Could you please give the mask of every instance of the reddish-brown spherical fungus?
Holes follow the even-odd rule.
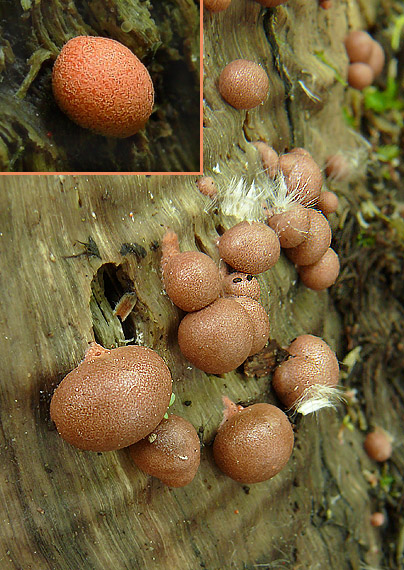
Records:
[[[323,182],[323,177],[319,166],[305,149],[293,149],[295,150],[279,157],[279,165],[284,176],[286,185],[288,189],[288,193],[294,195],[294,200],[304,205],[309,206],[315,205],[320,194]]]
[[[348,84],[357,89],[361,90],[370,85],[377,76],[382,72],[385,61],[385,55],[382,46],[377,42],[367,33],[363,31],[357,30],[349,33],[345,40],[345,45],[349,59],[351,64],[348,69]]]
[[[264,169],[271,178],[274,178],[277,174],[279,170],[279,157],[276,151],[271,147],[267,144],[261,141],[258,141],[253,144],[257,149],[259,153],[263,167]]]
[[[324,255],[315,263],[311,265],[301,266],[298,269],[299,276],[302,282],[309,288],[318,291],[323,290],[334,284],[339,274],[340,265],[338,256],[333,249],[329,248]]]
[[[219,269],[210,257],[202,252],[190,251],[179,253],[178,238],[174,232],[168,231],[163,239],[161,264],[163,272],[163,279],[166,291],[173,303],[184,311],[193,311],[198,310],[210,304],[219,296],[221,284]]]
[[[323,190],[320,195],[320,197],[317,204],[317,208],[326,216],[330,214],[335,212],[338,208],[339,203],[338,196],[333,192],[327,190]]]
[[[381,45],[373,39],[372,43],[372,47],[369,59],[367,61],[368,64],[372,69],[376,78],[382,72],[385,62],[385,56],[384,51]]]
[[[196,431],[192,424],[178,416],[171,414],[167,418],[162,420],[159,424],[148,436],[128,448],[133,461],[142,471],[159,479],[165,484],[171,487],[182,487],[190,483],[194,478],[200,463],[200,442]]]
[[[203,9],[206,9],[211,12],[214,13],[222,12],[228,8],[231,2],[231,0],[203,0]],[[199,1],[202,3],[202,0]]]
[[[247,311],[235,300],[228,298],[220,298],[207,307],[199,311],[187,314],[181,322],[178,331],[178,341],[182,354],[196,367],[208,373],[221,374],[235,369],[245,361],[251,350],[253,335],[253,326]]]
[[[261,273],[269,269],[278,261],[280,253],[280,245],[279,240],[274,231],[266,225],[260,222],[241,222],[228,230],[220,237],[218,246],[220,255],[225,262],[238,271],[246,273],[257,274]]]
[[[296,154],[308,157],[312,159],[312,156],[308,150],[302,147],[295,147],[290,150],[289,150],[288,154]]]
[[[385,521],[385,515],[381,512],[375,512],[371,514],[370,519],[370,524],[374,527],[379,527],[384,525]]]
[[[60,435],[69,443],[83,450],[100,451],[116,450],[131,445],[144,437],[154,429],[162,419],[169,405],[172,387],[171,373],[163,360],[154,350],[132,345],[109,350],[94,343],[86,355],[84,361],[64,378],[53,394],[50,407],[51,416]]]
[[[233,297],[233,299],[240,303],[247,312],[251,320],[253,328],[252,339],[252,344],[249,356],[256,354],[264,348],[268,340],[270,331],[270,325],[268,316],[263,307],[259,302],[249,297],[243,296]]]
[[[296,265],[311,265],[319,260],[325,253],[330,246],[332,235],[330,226],[327,219],[319,211],[308,209],[310,220],[310,225],[307,237],[301,244],[294,248],[290,248],[286,250],[286,254]]]
[[[154,90],[151,78],[146,68],[136,56],[125,46],[114,40],[102,37],[78,36],[68,41],[63,47],[53,67],[52,82],[54,96],[60,108],[76,123],[95,132],[106,136],[122,138],[129,137],[144,127],[152,111],[154,102]]]
[[[358,90],[361,90],[371,85],[374,79],[374,73],[371,67],[367,63],[357,62],[349,65],[348,72],[348,82],[350,86]]]
[[[272,405],[264,403],[258,403],[243,409],[238,409],[226,419],[219,428],[213,444],[213,451],[215,462],[221,471],[236,481],[246,484],[261,482],[272,478],[284,468],[290,457],[293,449],[294,439],[292,427],[286,415],[278,408]]]
[[[260,286],[257,279],[250,274],[239,272],[235,272],[224,276],[222,280],[222,292],[224,296],[246,296],[258,301],[260,300]]]
[[[207,176],[203,176],[197,180],[197,186],[199,190],[202,194],[207,196],[212,199],[216,196],[218,191],[215,182],[212,177]]]
[[[269,82],[267,74],[261,66],[254,62],[242,59],[238,59],[233,61],[226,66],[221,73],[219,80],[219,91],[224,100],[235,108],[247,110],[251,109],[261,104],[266,99],[269,88]]]
[[[291,208],[284,212],[279,214],[273,214],[269,213],[268,224],[277,234],[282,248],[289,248],[296,247],[302,243],[309,235],[310,221],[309,213],[307,208],[298,203],[294,203]]]
[[[277,395],[285,407],[294,409],[304,415],[319,410],[324,407],[332,406],[339,375],[339,368],[336,356],[329,346],[321,338],[310,335],[301,335],[295,339],[287,349],[291,356],[278,367],[273,374],[272,385]]]
[[[376,428],[375,430],[367,434],[364,443],[364,447],[366,452],[370,458],[378,462],[382,462],[386,461],[391,457],[393,449],[392,446],[392,438],[384,430],[380,428]]]
[[[366,31],[357,30],[349,33],[345,40],[345,45],[350,62],[351,63],[363,63],[369,65],[373,71],[375,77],[381,73],[385,62],[385,55],[382,46],[370,36]]]
[[[350,32],[346,37],[344,41],[346,50],[351,63],[360,62],[368,62],[371,54],[372,48],[373,39],[367,32],[360,30],[356,30]]]

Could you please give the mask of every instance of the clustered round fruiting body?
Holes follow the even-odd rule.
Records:
[[[345,46],[350,62],[348,69],[348,84],[356,89],[361,90],[372,84],[374,80],[382,71],[384,66],[385,58],[383,49],[380,44],[373,39],[366,31],[357,30],[349,33],[345,40]]]
[[[144,127],[152,111],[154,102],[154,90],[151,78],[146,68],[136,56],[125,46],[114,40],[102,37],[78,36],[68,41],[63,47],[53,67],[52,82],[54,96],[59,106],[70,118],[80,126],[109,137],[125,138],[131,136]]]
[[[315,205],[320,195],[323,182],[323,177],[320,168],[308,152],[303,149],[298,148],[280,156],[279,161],[279,167],[283,174],[288,191],[288,194],[294,196],[295,201],[306,206]]]
[[[246,310],[232,298],[220,298],[210,305],[194,313],[188,313],[180,323],[178,331],[178,341],[182,354],[196,367],[208,373],[221,374],[233,370],[242,364],[250,354],[252,345],[253,325]]]
[[[338,208],[338,203],[339,203],[337,195],[333,191],[323,190],[320,195],[317,205],[317,208],[326,216],[330,214],[335,212]]]
[[[310,221],[309,212],[307,208],[301,204],[296,203],[292,209],[281,213],[272,215],[268,219],[268,224],[277,234],[282,248],[294,248],[303,243],[308,236],[310,225]]]
[[[331,241],[331,229],[326,216],[337,210],[339,198],[332,192],[322,189],[323,177],[320,169],[308,151],[299,147],[279,157],[275,151],[265,143],[259,142],[255,144],[259,152],[262,162],[270,180],[269,185],[269,195],[266,208],[267,223],[277,234],[281,247],[286,250],[286,255],[297,265],[301,279],[307,287],[319,291],[327,288],[334,284],[339,274],[339,262],[337,254],[329,248]]]
[[[279,240],[274,231],[265,224],[258,222],[241,222],[228,230],[220,237],[218,246],[221,258],[231,267],[237,271],[247,273],[258,274],[268,270],[278,261],[280,253],[280,245]]]
[[[207,196],[212,199],[216,196],[218,191],[215,183],[212,177],[207,176],[203,176],[197,180],[197,186],[199,190],[203,195]]]
[[[393,449],[392,446],[392,439],[382,428],[377,428],[373,431],[368,433],[365,439],[364,443],[364,447],[366,452],[370,458],[378,462],[382,462],[386,461],[391,457]]]
[[[381,512],[375,512],[371,514],[370,519],[370,524],[374,527],[379,527],[384,525],[385,521],[385,517],[383,513]]]
[[[170,371],[161,357],[154,351],[148,348],[133,345],[107,350],[94,342],[80,364],[64,378],[55,391],[52,398],[50,408],[51,417],[59,433],[67,442],[83,450],[100,451],[117,450],[135,443],[147,435],[159,424],[167,410],[172,390],[172,381]]]
[[[271,178],[274,178],[277,174],[279,170],[279,157],[277,152],[271,147],[262,141],[258,141],[253,144],[258,150],[261,160],[264,169]]]
[[[329,287],[334,283],[339,273],[340,265],[338,256],[332,248],[328,248],[319,260],[311,264],[298,267],[299,276],[302,282],[309,288],[313,290],[319,291]]]
[[[231,62],[223,69],[219,78],[219,92],[225,101],[238,110],[249,110],[263,103],[267,96],[269,88],[269,80],[267,75],[263,68],[258,64],[254,62],[242,59],[238,59]]]
[[[260,300],[260,286],[258,280],[253,275],[240,272],[233,272],[224,276],[222,280],[222,292],[224,296],[246,296],[258,301]]]
[[[333,401],[338,395],[335,389],[339,379],[339,365],[335,354],[331,349],[321,338],[306,334],[296,338],[287,349],[290,357],[278,366],[273,374],[272,385],[279,399],[286,408],[294,410],[304,415],[333,405]]]
[[[199,252],[189,252],[179,253],[178,237],[174,232],[168,230],[163,239],[161,264],[164,282],[168,296],[179,307],[188,312],[179,325],[178,334],[178,344],[183,355],[196,367],[208,373],[219,374],[229,372],[242,364],[247,357],[257,353],[264,347],[269,337],[269,319],[264,309],[258,301],[260,291],[258,282],[250,272],[258,273],[264,271],[273,265],[278,258],[280,249],[279,242],[274,232],[264,224],[248,222],[234,226],[224,233],[219,240],[219,251],[224,259],[236,272],[229,275],[226,269],[220,284],[219,271],[211,258]],[[203,267],[213,269],[203,269],[200,262],[201,256],[205,259]],[[173,269],[174,263],[179,265],[179,271]],[[220,291],[223,297],[218,299]],[[196,307],[196,299],[200,306]],[[203,298],[203,304],[198,302]]]
[[[256,354],[262,350],[268,341],[270,329],[270,325],[268,316],[263,307],[259,302],[249,297],[243,297],[239,296],[232,298],[243,307],[248,314],[252,324],[252,344],[248,357]]]
[[[207,9],[209,11],[213,13],[216,13],[221,12],[227,9],[231,2],[231,0],[203,0],[203,9]]]
[[[190,483],[194,478],[200,463],[200,442],[195,428],[186,420],[171,413],[167,418],[162,420],[158,425],[148,436],[129,447],[129,452],[133,461],[142,471],[159,479],[165,484],[171,487],[182,487]]]
[[[297,246],[286,250],[286,254],[291,261],[299,266],[305,266],[318,262],[328,249],[331,243],[332,234],[330,226],[325,216],[316,210],[310,209],[308,211],[310,223],[309,229],[303,242]]]
[[[219,428],[214,441],[213,452],[215,462],[221,471],[239,483],[247,484],[261,482],[272,478],[282,470],[289,460],[293,449],[294,439],[292,427],[286,415],[278,408],[272,405],[264,403],[258,403],[245,408],[235,407],[233,411],[225,414],[226,419]]]
[[[211,258],[202,252],[188,251],[180,253],[177,235],[169,230],[164,237],[162,247],[162,260],[163,278],[166,292],[175,305],[185,311],[196,311],[205,307],[218,298],[221,288],[219,269]]]

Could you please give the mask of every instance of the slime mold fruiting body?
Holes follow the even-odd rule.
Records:
[[[172,381],[170,371],[161,357],[151,349],[133,345],[107,350],[94,342],[81,364],[65,377],[54,392],[50,407],[51,416],[61,437],[74,446],[84,450],[99,451],[117,450],[130,445],[143,438],[155,428],[162,419],[169,405],[172,388]]]
[[[52,84],[54,96],[60,108],[75,122],[80,126],[109,137],[125,138],[131,136],[144,127],[152,111],[154,102],[154,90],[151,78],[146,68],[136,56],[125,46],[114,40],[102,37],[78,36],[68,41],[63,47],[54,65],[52,76]]]

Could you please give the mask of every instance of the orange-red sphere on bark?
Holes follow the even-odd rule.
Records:
[[[61,110],[80,126],[106,136],[121,138],[129,137],[144,127],[152,111],[154,102],[154,90],[151,78],[145,66],[127,47],[116,41],[108,38],[87,36],[76,36],[65,44],[56,60],[52,75],[52,84],[54,96]]]

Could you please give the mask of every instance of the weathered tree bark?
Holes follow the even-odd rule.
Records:
[[[177,568],[218,570],[268,568],[355,570],[367,567],[400,567],[403,547],[400,493],[404,466],[402,449],[396,448],[392,462],[380,469],[366,457],[362,447],[366,425],[380,424],[399,438],[403,427],[402,350],[398,338],[403,325],[402,287],[387,297],[377,266],[383,265],[383,251],[374,258],[354,248],[357,203],[371,196],[362,179],[335,187],[341,199],[343,215],[332,220],[343,264],[342,278],[331,293],[309,291],[299,281],[294,267],[283,255],[274,268],[259,277],[263,304],[271,318],[271,338],[282,346],[303,332],[322,336],[343,358],[349,349],[363,347],[354,367],[342,366],[343,383],[357,390],[358,400],[335,410],[322,410],[317,417],[291,418],[295,425],[296,448],[285,470],[268,482],[243,487],[223,475],[214,465],[210,446],[222,416],[222,394],[245,405],[263,401],[277,403],[270,386],[270,373],[257,377],[237,371],[221,376],[207,375],[189,365],[177,349],[176,332],[181,315],[164,293],[159,267],[161,239],[168,226],[178,233],[182,249],[200,249],[218,261],[217,236],[233,222],[208,207],[211,202],[197,191],[194,177],[56,176],[9,176],[0,178],[0,287],[1,437],[0,568],[44,570]],[[223,189],[233,176],[252,176],[260,167],[252,141],[263,139],[282,151],[295,145],[305,146],[320,163],[337,149],[365,153],[365,142],[346,126],[340,111],[348,96],[326,60],[342,74],[346,60],[341,43],[347,27],[363,24],[356,5],[336,4],[331,11],[323,11],[312,1],[290,0],[286,6],[270,12],[249,1],[236,0],[224,14],[205,16],[206,125],[205,130],[206,173],[215,177],[217,185]],[[81,361],[89,342],[95,339],[107,347],[134,341],[157,350],[172,370],[176,400],[171,410],[189,420],[199,432],[203,446],[201,467],[193,483],[182,489],[170,489],[139,471],[124,451],[101,453],[81,452],[61,440],[49,418],[49,402],[56,384]],[[260,108],[247,112],[233,110],[218,96],[216,82],[222,66],[239,56],[261,62],[268,71],[271,85],[270,97]],[[113,314],[114,303],[128,290],[136,294],[136,306],[123,326]],[[369,524],[370,512],[386,508],[391,520],[384,536]],[[368,3],[367,24],[375,21],[374,4]],[[390,479],[391,494],[379,482]],[[344,325],[351,326],[348,345]],[[363,281],[358,271],[367,266]],[[355,301],[360,278],[360,300]],[[338,298],[339,313],[332,299]]]

